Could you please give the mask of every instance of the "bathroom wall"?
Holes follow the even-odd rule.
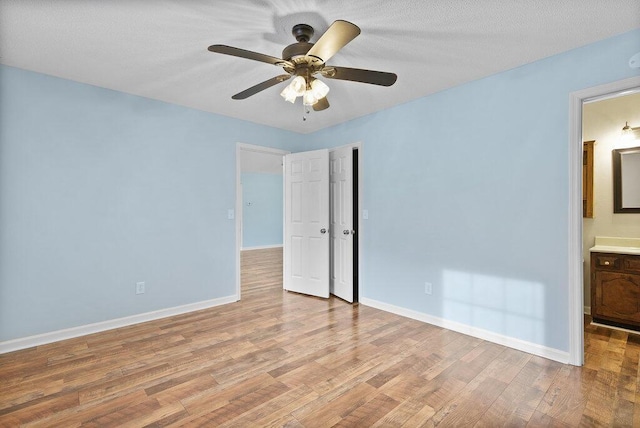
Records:
[[[630,141],[622,141],[621,136],[621,130],[627,120],[631,127],[640,127],[640,93],[585,104],[583,110],[583,141],[595,140],[594,151],[594,218],[583,218],[584,284],[584,291],[585,309],[589,312],[590,304],[590,277],[589,250],[594,244],[595,236],[633,237],[640,238],[640,214],[613,214],[613,203],[612,150],[621,148],[634,147],[640,146],[640,140]]]

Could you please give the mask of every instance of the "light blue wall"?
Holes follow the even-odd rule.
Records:
[[[508,71],[315,133],[313,148],[336,146],[361,141],[364,145],[364,208],[369,210],[369,220],[362,220],[364,244],[361,253],[361,296],[443,318],[568,352],[568,157],[569,93],[581,89],[638,75],[628,64],[629,57],[640,51],[640,31],[635,31]],[[433,295],[424,294],[425,281],[433,283]]]
[[[568,351],[568,96],[573,91],[637,75],[626,63],[640,48],[640,31],[635,31],[314,133],[305,137],[223,117],[1,66],[0,71],[0,341],[233,294],[234,232],[225,212],[234,205],[234,171],[235,141],[299,151],[363,141],[364,205],[371,215],[363,224],[361,296],[562,350]],[[147,295],[133,295],[135,281],[147,280]],[[424,295],[424,281],[433,282],[433,296]]]
[[[243,195],[243,240],[242,247],[246,248],[266,246],[282,245],[283,241],[283,176],[279,174],[253,173],[243,173],[241,176]]]
[[[235,158],[237,141],[291,150],[298,135],[190,109],[4,66],[0,70],[0,341],[7,340],[235,294],[235,221],[227,219],[227,211],[235,205]],[[146,281],[146,294],[134,295],[136,281]]]

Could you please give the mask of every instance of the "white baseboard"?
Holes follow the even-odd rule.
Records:
[[[136,324],[200,310],[235,302],[239,299],[235,295],[220,298],[188,304],[130,316],[70,328],[12,340],[0,342],[0,354],[28,348],[72,338]]]
[[[274,248],[283,248],[283,245],[281,244],[277,245],[269,245],[261,246],[243,247],[242,246],[241,251],[250,250],[271,249]]]
[[[361,304],[427,323],[501,345],[546,358],[563,363],[569,363],[569,352],[547,347],[482,329],[412,310],[366,298],[359,298]]]
[[[584,306],[584,314],[589,315],[591,315],[591,307],[589,306]]]
[[[603,324],[596,322],[591,321],[591,325],[592,325],[606,328],[625,332],[632,334],[639,335],[640,333],[639,331],[632,330],[621,327]]]

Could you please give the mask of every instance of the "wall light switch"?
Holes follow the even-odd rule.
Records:
[[[366,220],[369,218],[369,213],[367,209],[363,209],[362,212],[362,217],[365,221]]]
[[[228,219],[231,220],[235,218],[234,211],[233,209],[228,209]]]

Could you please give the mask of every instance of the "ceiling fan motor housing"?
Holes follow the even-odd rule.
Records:
[[[314,34],[314,29],[310,25],[306,24],[296,24],[292,29],[292,33],[298,42],[308,42]]]
[[[313,43],[309,43],[309,41],[314,34],[314,30],[309,24],[297,24],[292,29],[292,33],[298,42],[290,45],[285,48],[282,53],[282,57],[284,60],[291,61],[297,58],[305,56],[307,53],[314,45]],[[299,62],[293,61],[297,64]]]
[[[288,46],[283,50],[282,55],[282,59],[289,61],[298,57],[305,56],[314,44],[306,42],[297,42],[299,43],[294,43]]]

